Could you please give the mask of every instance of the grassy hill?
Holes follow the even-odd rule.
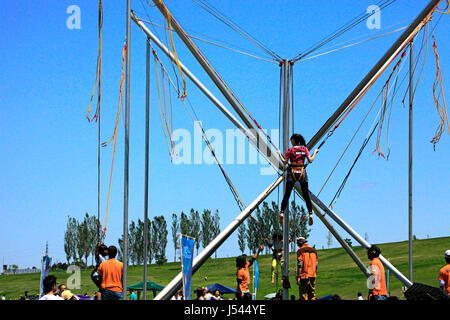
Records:
[[[355,299],[358,291],[362,292],[365,297],[367,293],[366,278],[342,248],[332,248],[334,249],[318,250],[319,260],[319,266],[316,284],[316,293],[318,297],[336,293],[345,299]],[[450,237],[421,240],[414,240],[413,247],[414,281],[438,287],[438,271],[445,263],[443,256],[444,251],[450,248]],[[235,258],[229,258],[209,259],[193,277],[192,288],[196,288],[217,282],[230,287],[235,288]],[[22,275],[0,275],[0,296],[4,296],[8,299],[16,299],[28,290],[30,295],[38,293],[39,283],[39,274],[26,274]],[[379,244],[383,255],[398,269],[408,277],[408,242],[402,242]],[[271,284],[271,255],[261,255],[258,259],[260,274],[260,278],[257,299],[263,299],[266,294],[276,292],[276,284]],[[163,285],[168,284],[180,271],[180,262],[167,263],[162,266],[148,265],[148,279]],[[90,270],[81,270],[81,288],[71,290],[77,294],[93,294],[97,289],[90,279]],[[128,284],[132,284],[142,281],[143,273],[143,266],[129,266],[128,279]],[[290,293],[298,297],[298,288],[295,284],[294,278],[296,261],[296,253],[290,253],[290,278],[292,287]],[[391,294],[403,298],[402,289],[402,283],[391,274],[389,288]],[[70,275],[62,271],[49,273],[56,276],[58,283],[66,283]],[[355,252],[365,264],[369,264],[367,257],[366,250],[361,247],[354,247]],[[278,277],[281,279],[281,269]]]

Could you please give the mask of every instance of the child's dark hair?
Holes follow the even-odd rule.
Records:
[[[53,287],[56,283],[56,277],[52,275],[48,275],[43,281],[43,292],[46,294],[52,291]]]
[[[110,246],[108,249],[108,254],[109,258],[115,258],[117,253],[117,248],[114,246]]]
[[[306,146],[306,143],[304,137],[300,134],[296,134],[296,133],[292,135],[290,139],[293,140],[294,140],[295,145],[304,146]]]
[[[245,267],[246,261],[246,255],[245,254],[238,256],[236,259],[236,266],[237,268],[241,268]]]

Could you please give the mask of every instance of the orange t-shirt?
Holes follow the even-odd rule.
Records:
[[[250,278],[249,269],[250,264],[247,260],[245,267],[243,268],[238,269],[236,275],[238,281],[240,280],[240,286],[238,282],[238,288],[239,290],[240,288],[241,292],[248,292],[249,290],[249,282]]]
[[[439,275],[439,279],[440,281],[444,281],[444,289],[446,293],[450,295],[450,263],[440,269]]]
[[[122,284],[123,264],[124,263],[120,262],[113,258],[112,258],[100,264],[99,269],[98,267],[98,272],[102,279],[101,285],[102,289],[105,289],[118,292],[122,292]]]
[[[383,265],[379,258],[374,258],[371,262],[370,264],[371,268],[371,274],[375,276],[371,283],[375,286],[374,287],[372,293],[374,295],[387,295],[386,285],[385,274],[385,270]]]
[[[315,278],[316,276],[316,264],[318,260],[318,258],[316,250],[308,245],[309,244],[304,244],[299,248],[297,252],[297,260],[302,260],[303,262],[303,267],[299,272],[299,276],[302,278]]]

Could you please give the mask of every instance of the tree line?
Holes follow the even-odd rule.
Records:
[[[181,234],[195,238],[195,248],[198,254],[200,247],[205,248],[220,232],[220,219],[218,209],[213,213],[210,209],[205,209],[201,212],[192,208],[189,213],[172,214],[170,227],[163,215],[156,216],[152,219],[148,219],[147,258],[147,263],[164,264],[168,259],[166,253],[170,228],[170,236],[174,251],[173,261],[175,262],[179,256],[180,242],[179,234]],[[98,240],[98,230],[102,231],[97,218],[86,213],[81,222],[69,215],[64,238],[64,248],[68,264],[76,264],[88,267],[89,256],[92,260],[91,266],[94,262],[95,246]],[[278,205],[274,202],[270,203],[264,202],[256,210],[253,216],[257,222],[256,224],[250,217],[238,229],[238,248],[243,253],[248,249],[251,253],[255,252],[263,241],[262,232],[272,243],[272,235],[276,232],[282,233],[282,227],[279,221],[279,212]],[[128,228],[128,265],[142,265],[144,261],[144,221],[138,218],[137,222],[131,221]],[[289,213],[289,237],[294,240],[300,236],[308,238],[311,230],[307,226],[307,214],[304,208],[292,201]],[[118,259],[123,261],[123,235],[118,240]],[[291,251],[295,250],[295,240],[291,244]],[[266,253],[270,252],[266,245]],[[217,259],[217,250],[214,255]]]
[[[200,247],[206,247],[220,232],[220,219],[218,209],[214,214],[208,209],[204,209],[201,215],[198,210],[191,209],[189,214],[182,212],[178,215],[173,213],[170,227],[171,231],[171,238],[174,250],[174,261],[176,261],[180,243],[179,235],[181,234],[195,238],[195,247],[198,253]],[[75,264],[87,267],[90,256],[92,258],[91,265],[94,264],[95,247],[98,240],[98,232],[101,228],[96,217],[86,213],[81,221],[69,216],[64,237],[64,249],[66,256],[67,264]],[[164,216],[161,215],[147,220],[148,225],[147,248],[147,263],[163,264],[167,261],[166,250],[168,242],[168,224]],[[131,221],[128,228],[128,263],[132,265],[142,265],[144,262],[144,233],[145,225],[143,220],[139,219],[136,221]],[[118,259],[123,261],[123,254],[124,242],[123,235],[118,240]]]

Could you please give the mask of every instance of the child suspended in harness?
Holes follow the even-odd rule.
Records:
[[[310,164],[314,161],[315,157],[319,151],[317,148],[311,156],[308,149],[307,149],[305,140],[301,134],[293,134],[290,139],[293,146],[287,150],[284,158],[280,151],[279,155],[282,161],[286,164],[290,161],[286,175],[286,188],[284,196],[282,200],[280,211],[280,222],[283,224],[284,212],[288,203],[291,192],[297,182],[299,182],[301,187],[302,192],[309,214],[309,225],[313,225],[312,208],[312,203],[309,194],[307,174],[305,168],[305,160],[306,158]]]

